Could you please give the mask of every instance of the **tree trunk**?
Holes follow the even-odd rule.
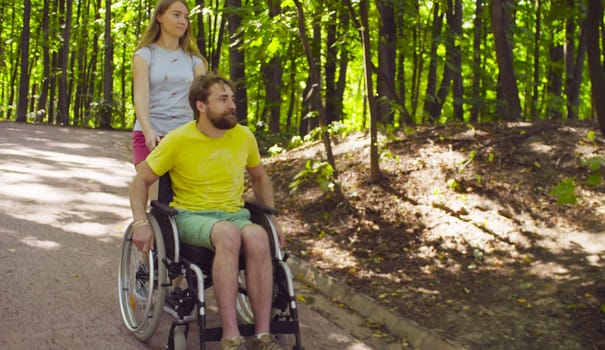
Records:
[[[321,133],[326,153],[327,162],[332,166],[336,177],[337,170],[329,136],[327,129],[327,119],[325,113],[325,109],[321,100],[321,83],[319,71],[315,62],[315,60],[307,39],[305,25],[306,22],[303,9],[300,0],[294,0],[297,10],[299,31],[309,66],[312,90],[310,91],[311,99],[315,102],[311,105],[315,105],[319,107],[318,111],[320,124],[323,129]]]
[[[372,85],[371,54],[370,31],[368,15],[368,5],[367,0],[362,0],[359,2],[360,12],[360,17],[362,26],[361,31],[364,62],[364,73],[366,90],[366,94],[370,111],[370,183],[378,183],[382,178],[382,174],[380,170],[378,159],[377,121],[377,113],[376,102],[374,97]]]
[[[542,12],[542,0],[536,0],[536,19],[534,35],[534,39],[533,62],[533,86],[531,99],[531,103],[529,113],[531,118],[535,117],[537,113],[538,100],[539,92],[540,70],[540,50],[541,28],[542,20],[541,16]]]
[[[483,0],[476,0],[475,9],[475,13],[473,33],[473,64],[475,68],[472,74],[473,85],[472,86],[472,103],[470,115],[470,120],[472,124],[478,122],[481,115],[483,96],[481,86],[481,70],[478,68],[481,67],[481,51],[482,29],[483,23],[482,18],[483,12],[482,8],[483,4]]]
[[[43,68],[43,73],[41,79],[40,96],[36,110],[36,122],[41,123],[43,122],[45,116],[48,112],[47,106],[48,98],[48,92],[50,79],[50,66],[51,64],[50,60],[49,39],[49,0],[44,0],[42,19],[42,46]]]
[[[237,117],[240,122],[247,122],[248,104],[246,85],[245,60],[245,53],[242,47],[244,40],[244,33],[241,29],[242,18],[237,11],[229,11],[227,17],[228,21],[227,28],[229,36],[229,48],[230,76],[231,80],[235,82],[237,88],[235,92],[236,113]],[[241,0],[227,0],[225,7],[235,10],[241,8]]]
[[[280,51],[277,51],[269,60],[265,60],[261,68],[265,87],[266,95],[265,108],[269,113],[269,131],[272,133],[280,133],[281,107],[281,99],[283,84],[282,60],[280,55]],[[281,13],[280,1],[268,1],[269,11],[269,15],[272,19]]]
[[[211,71],[217,67],[212,66],[213,62],[210,61],[210,55],[208,48],[206,44],[206,35],[207,35],[205,27],[204,15],[202,10],[197,14],[197,34],[196,43],[202,55],[208,59],[208,63],[209,65],[208,70]],[[201,10],[205,8],[205,0],[196,0],[196,4]]]
[[[438,60],[437,52],[438,42],[437,38],[441,35],[443,20],[443,15],[440,11],[438,2],[433,4],[433,14],[432,37],[430,49],[430,58],[429,67],[425,97],[424,110],[431,122],[435,122],[433,115],[437,98],[436,93],[437,65],[437,58]]]
[[[321,107],[317,102],[321,102],[321,89],[318,92],[320,99],[319,100],[312,97],[314,89],[320,87],[314,83],[321,80],[318,74],[317,80],[313,77],[312,72],[309,72],[303,93],[302,112],[303,116],[299,125],[300,135],[305,135],[321,124],[317,114]],[[313,31],[313,38],[311,43],[307,42],[309,46],[309,52],[314,65],[317,66],[317,62],[321,60],[320,56],[321,50],[321,26],[317,22],[312,25]]]
[[[548,87],[548,99],[551,103],[548,103],[548,117],[551,118],[560,120],[562,116],[561,107],[563,105],[557,102],[562,100],[561,92],[562,94],[563,76],[562,78],[563,70],[563,64],[564,50],[563,45],[551,43],[550,52],[550,65],[548,77],[549,84]]]
[[[446,61],[443,70],[442,79],[435,98],[430,112],[431,116],[431,122],[437,122],[441,114],[443,105],[449,93],[450,88],[454,72],[453,71],[454,61],[453,63],[454,33],[452,30],[453,26],[453,8],[450,0],[447,0],[448,4],[446,12],[446,20],[448,24],[448,30],[445,31]]]
[[[377,93],[380,101],[377,106],[378,121],[386,125],[392,124],[394,120],[394,112],[392,105],[397,99],[394,94],[395,80],[395,69],[396,47],[397,37],[393,4],[391,0],[377,0],[376,4],[380,15],[381,20],[379,30],[378,57],[379,67],[378,65]]]
[[[601,41],[601,25],[603,21],[603,6],[600,0],[588,0],[588,14],[586,19],[587,41],[587,51],[588,61],[591,83],[592,98],[594,107],[594,113],[596,114],[602,134],[605,136],[605,74],[601,58],[602,56]]]
[[[521,116],[521,109],[518,90],[517,83],[514,71],[513,59],[511,46],[507,37],[508,25],[508,11],[504,8],[510,0],[493,0],[491,5],[492,27],[495,43],[497,60],[499,69],[502,86],[502,92],[504,96],[505,108],[505,120],[510,121],[520,120]]]
[[[99,42],[100,32],[95,31],[92,36],[91,40],[92,44],[89,61],[86,70],[86,83],[83,103],[85,107],[85,115],[90,115],[92,102],[97,95],[96,76],[96,69],[99,58]],[[95,22],[100,21],[100,11],[95,11]],[[102,5],[102,0],[96,0],[96,9],[100,9]]]
[[[60,6],[60,11],[63,11],[60,22],[64,28],[63,33],[63,43],[59,52],[59,60],[60,74],[58,84],[59,99],[58,100],[58,116],[57,121],[62,125],[68,125],[70,124],[68,88],[68,59],[70,52],[69,47],[71,31],[72,9],[72,0],[62,0]]]
[[[112,110],[113,102],[112,91],[113,93],[113,67],[112,63],[113,59],[113,43],[111,35],[111,0],[105,0],[106,9],[105,12],[105,36],[104,41],[105,45],[104,64],[104,102],[101,111],[100,129],[111,129]]]
[[[326,49],[326,56],[324,68],[325,74],[326,96],[326,115],[329,124],[340,119],[340,113],[342,104],[339,104],[340,100],[336,93],[336,69],[338,61],[337,57],[338,53],[338,47],[336,46],[338,22],[339,17],[337,11],[331,9],[330,13],[331,21],[327,24]]]
[[[462,71],[462,60],[461,47],[459,43],[462,39],[462,5],[461,0],[454,0],[452,18],[450,26],[454,36],[453,42],[452,53],[453,76],[452,85],[454,112],[454,120],[463,121],[463,96],[464,92],[463,88]],[[448,5],[452,6],[451,1],[450,0]]]
[[[412,64],[413,66],[412,73],[411,106],[411,115],[415,117],[417,111],[419,100],[420,78],[422,76],[423,66],[424,59],[422,59],[423,53],[421,50],[421,44],[419,38],[420,26],[417,22],[412,29],[412,39],[413,45]],[[413,16],[415,17],[419,16],[419,7],[418,0],[414,0],[414,11]]]
[[[20,42],[21,52],[21,67],[19,89],[16,118],[16,122],[26,122],[27,118],[27,107],[29,83],[29,72],[28,65],[30,30],[31,2],[30,0],[25,0],[24,3],[23,26]]]
[[[576,45],[575,39],[577,36],[577,26],[574,18],[568,19],[566,25],[566,42],[567,46],[566,51],[566,71],[565,92],[567,99],[567,118],[570,120],[578,118],[579,95],[583,72],[586,52],[586,39],[585,20],[579,21],[579,38]],[[572,0],[568,0],[568,5],[571,10],[575,10],[576,2]]]

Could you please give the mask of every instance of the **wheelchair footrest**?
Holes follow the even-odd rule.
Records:
[[[299,334],[299,323],[296,321],[275,320],[270,322],[270,332],[273,334]]]

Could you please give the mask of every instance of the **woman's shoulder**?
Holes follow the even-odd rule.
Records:
[[[153,45],[156,45],[154,44],[149,44],[151,45],[144,46],[139,48],[135,51],[134,56],[140,56],[146,59],[146,60],[148,63],[151,59],[153,52]]]

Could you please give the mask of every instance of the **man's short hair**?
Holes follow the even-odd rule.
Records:
[[[189,102],[191,107],[194,112],[195,118],[197,121],[198,117],[198,113],[196,105],[196,101],[201,101],[208,104],[208,97],[210,93],[210,89],[214,84],[228,85],[234,93],[236,89],[235,84],[230,80],[213,72],[209,72],[205,75],[202,75],[195,77],[191,85],[189,95]]]

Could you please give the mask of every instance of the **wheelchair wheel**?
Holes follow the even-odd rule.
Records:
[[[148,215],[154,234],[154,241],[155,249],[146,254],[141,253],[132,242],[133,228],[129,225],[124,235],[122,246],[118,286],[120,307],[123,320],[127,328],[141,341],[146,341],[152,336],[160,321],[168,286],[167,277],[167,270],[165,264],[166,259],[164,241],[157,220],[152,215]]]
[[[240,291],[237,296],[236,301],[236,308],[238,319],[241,324],[250,324],[254,323],[254,316],[251,305],[250,301],[245,290],[246,290],[245,275],[244,271],[240,271],[238,279]]]

